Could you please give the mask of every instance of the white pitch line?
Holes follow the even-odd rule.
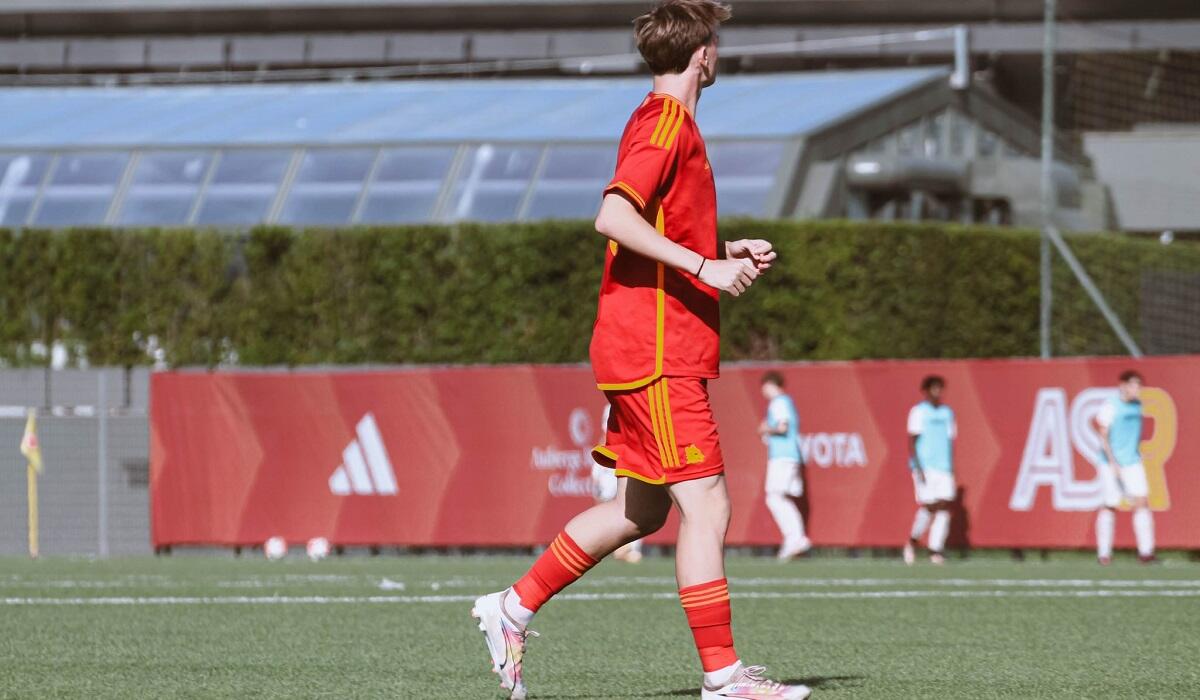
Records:
[[[757,578],[739,579],[729,578],[730,585],[767,586],[829,586],[833,587],[908,586],[967,587],[976,586],[1030,588],[1095,588],[1099,587],[1200,588],[1200,579],[1163,579],[1147,580],[1125,579],[978,579],[956,578],[930,579],[868,578],[835,578],[815,579],[793,578]]]
[[[93,597],[56,598],[44,597],[10,597],[0,599],[0,605],[15,606],[119,606],[212,605],[289,605],[466,603],[475,600],[475,595],[426,595],[422,596],[223,596]],[[872,599],[951,598],[1160,598],[1200,597],[1200,590],[1065,590],[1031,591],[989,590],[956,591],[902,590],[898,591],[788,592],[751,592],[735,593],[732,597],[739,600]],[[678,593],[576,593],[557,596],[556,600],[589,601],[676,600]]]
[[[1009,588],[1200,588],[1200,579],[1010,579],[979,579],[957,578],[929,579],[897,578],[777,578],[765,577],[749,578],[729,577],[730,587],[862,588],[873,587],[911,587],[924,586],[940,588],[967,588],[976,587]],[[581,579],[576,586],[609,588],[615,585],[654,586],[670,586],[675,584],[674,577],[632,577],[610,576]],[[432,581],[414,585],[449,586],[446,581]]]

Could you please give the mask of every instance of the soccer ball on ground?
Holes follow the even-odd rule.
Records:
[[[263,551],[266,558],[273,561],[281,559],[287,554],[288,548],[286,541],[281,537],[275,536],[268,539],[263,546]]]
[[[311,561],[316,562],[325,558],[330,552],[330,545],[327,539],[323,537],[317,537],[309,540],[307,544],[306,551],[308,556]]]

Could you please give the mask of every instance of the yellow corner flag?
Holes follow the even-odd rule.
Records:
[[[42,471],[42,458],[36,432],[36,411],[33,409],[29,409],[25,430],[21,441],[20,448],[21,453],[25,456],[30,466],[34,468],[39,475]]]
[[[41,453],[36,431],[36,413],[35,409],[29,409],[27,422],[20,446],[20,450],[28,462],[27,470],[29,527],[29,555],[34,558],[38,557],[38,507],[37,476],[42,472],[43,466]]]

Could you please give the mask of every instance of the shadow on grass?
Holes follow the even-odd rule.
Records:
[[[843,676],[812,676],[801,678],[794,678],[780,681],[787,685],[803,684],[815,689],[852,688],[858,686],[864,677],[856,675],[847,675]],[[692,688],[664,691],[653,691],[644,693],[622,694],[632,698],[647,697],[696,697],[699,688]],[[612,697],[608,695],[576,694],[553,694],[547,695],[539,694],[538,697],[550,700],[565,700],[569,698],[573,700],[604,699]]]

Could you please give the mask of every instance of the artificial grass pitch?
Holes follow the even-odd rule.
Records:
[[[501,698],[501,693],[469,611],[472,597],[507,585],[527,567],[531,558],[426,556],[333,559],[314,564],[295,556],[276,563],[252,557],[180,556],[102,561],[0,559],[0,698]],[[748,663],[767,664],[773,677],[813,685],[816,698],[1195,698],[1200,687],[1200,565],[1177,558],[1148,568],[1123,559],[1104,569],[1083,556],[1059,555],[1047,561],[1016,563],[995,556],[908,568],[895,560],[823,558],[780,564],[768,559],[731,557],[729,572],[738,652]],[[651,557],[638,566],[606,561],[538,613],[525,664],[531,698],[698,698],[699,666],[678,600],[670,560]]]

